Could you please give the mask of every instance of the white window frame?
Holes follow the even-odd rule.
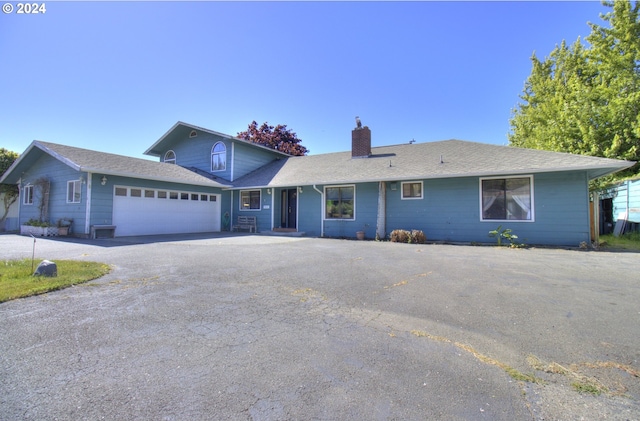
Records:
[[[401,182],[401,200],[419,200],[424,198],[424,186],[423,181],[409,181],[405,182]],[[420,186],[420,196],[409,196],[405,197],[404,194],[404,185],[406,184],[419,184]]]
[[[23,202],[21,202],[25,205],[33,205],[34,203],[34,185],[28,184],[23,187]]]
[[[514,223],[531,223],[535,222],[535,202],[534,198],[535,192],[533,175],[529,174],[525,175],[500,176],[490,177],[485,177],[479,178],[479,213],[480,221],[485,222],[492,222],[490,223],[498,222],[505,223],[503,222]],[[495,180],[497,179],[503,180],[514,179],[529,179],[530,199],[530,219],[484,219],[483,214],[483,181],[488,180]]]
[[[323,219],[327,221],[356,221],[356,184],[349,184],[347,185],[332,185],[324,187],[325,208],[323,214]],[[349,187],[353,188],[353,213],[352,218],[328,218],[327,215],[326,204],[327,200],[327,189],[332,188],[349,188]]]
[[[163,160],[165,163],[172,164],[176,164],[176,157],[177,159],[176,153],[172,150],[168,150],[165,154]],[[170,153],[171,155],[172,153],[172,157],[168,157]]]
[[[211,172],[220,172],[226,170],[226,146],[223,141],[219,141],[214,144],[211,150]],[[217,162],[221,162],[221,166],[217,168],[214,168],[214,160]],[[215,148],[220,145],[222,148],[222,150],[215,151]],[[218,159],[222,156],[222,160]]]
[[[67,183],[67,190],[66,203],[73,204],[81,203],[82,194],[82,182],[79,180],[69,180]]]
[[[241,190],[239,196],[239,211],[260,211],[262,206],[261,207],[262,201],[262,190],[260,189],[252,189],[248,190]],[[256,192],[256,190],[259,194],[259,197],[258,208],[243,208],[243,194],[248,193],[249,195],[249,206],[251,206],[251,192]]]

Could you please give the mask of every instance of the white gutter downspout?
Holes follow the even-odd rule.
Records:
[[[87,193],[86,206],[85,223],[84,234],[90,234],[90,223],[91,207],[92,185],[92,173],[88,172],[87,175]]]
[[[320,194],[321,198],[321,212],[320,216],[321,232],[321,237],[324,237],[324,220],[325,204],[323,192],[317,188],[315,184],[314,183],[313,188]]]

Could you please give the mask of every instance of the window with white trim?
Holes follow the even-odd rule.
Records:
[[[67,182],[67,203],[80,203],[81,199],[81,180],[72,180]]]
[[[420,182],[402,182],[402,199],[423,199],[423,184],[420,180]]]
[[[176,155],[174,151],[170,150],[166,152],[164,156],[164,162],[167,163],[172,164],[176,164]]]
[[[326,200],[325,213],[325,219],[355,219],[355,188],[354,184],[349,186],[335,186],[325,187],[325,196]]]
[[[224,171],[226,168],[226,148],[223,142],[217,142],[213,147],[211,153],[211,172],[220,171]]]
[[[240,210],[260,210],[261,198],[261,190],[247,190],[240,192]]]
[[[26,205],[32,205],[34,202],[34,186],[32,185],[27,185],[23,187],[23,204]]]
[[[484,221],[534,221],[533,194],[533,176],[520,176],[518,177],[488,178],[480,179],[481,199],[481,219]]]

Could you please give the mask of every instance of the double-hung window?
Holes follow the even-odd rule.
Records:
[[[23,204],[28,205],[32,205],[34,202],[34,186],[32,185],[28,185],[23,188]]]
[[[483,221],[489,220],[520,221],[534,221],[533,192],[533,176],[517,176],[519,177],[495,178],[486,178],[480,179],[481,189],[481,213]]]
[[[80,203],[81,199],[81,180],[73,180],[72,181],[68,181],[67,186],[67,203]]]
[[[354,219],[355,211],[355,186],[333,186],[325,188],[326,205],[325,210],[325,219]]]
[[[261,190],[247,190],[240,192],[240,210],[260,210],[261,198]]]

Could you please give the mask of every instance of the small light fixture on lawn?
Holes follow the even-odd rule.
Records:
[[[103,175],[101,179],[101,185],[104,186],[106,185],[107,181],[107,177]]]

